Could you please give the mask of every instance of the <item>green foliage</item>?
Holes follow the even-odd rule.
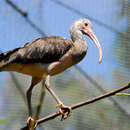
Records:
[[[130,93],[116,93],[115,95],[119,96],[120,95],[130,96]]]
[[[7,124],[9,122],[6,120],[0,120],[0,124]]]

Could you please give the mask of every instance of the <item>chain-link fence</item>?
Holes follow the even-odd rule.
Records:
[[[61,100],[67,105],[71,105],[87,99],[101,94],[128,83],[130,80],[130,35],[130,10],[130,0],[101,0],[97,2],[97,0],[74,0],[68,0],[64,1],[58,0],[52,0],[16,1],[12,0],[11,2],[17,6],[13,7],[8,0],[2,0],[0,6],[0,28],[1,32],[0,37],[1,40],[0,45],[1,50],[4,51],[21,46],[28,42],[33,40],[36,38],[47,35],[56,35],[69,38],[69,28],[72,22],[79,18],[86,17],[93,23],[93,29],[99,40],[103,49],[103,61],[99,66],[98,61],[98,55],[97,48],[95,47],[90,39],[86,38],[88,45],[88,50],[87,55],[83,61],[75,67],[71,68],[65,72],[52,78],[51,80],[51,84],[54,90]],[[75,110],[70,118],[62,122],[61,123],[59,118],[49,121],[40,125],[38,129],[53,130],[57,129],[66,130],[81,130],[79,129],[88,130],[129,130],[130,124],[130,106],[129,102],[130,98],[129,96],[114,96],[80,108]],[[30,79],[28,76],[24,76],[20,74],[12,73],[7,74],[2,72],[0,75],[1,88],[0,97],[0,119],[7,121],[0,124],[0,129],[7,130],[15,130],[19,129],[25,125],[27,117],[28,118],[25,94],[26,90],[30,83]],[[46,92],[40,115],[42,117],[52,113],[58,111],[55,106],[57,104],[53,100],[48,92]],[[39,96],[42,85],[36,86],[33,91],[33,105],[34,109]],[[129,88],[126,92],[130,92]]]

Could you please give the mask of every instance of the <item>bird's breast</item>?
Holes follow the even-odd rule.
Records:
[[[72,60],[73,64],[72,62],[73,65],[76,64],[82,60],[85,56],[87,52],[87,50],[80,50],[80,48],[74,48],[72,52]]]

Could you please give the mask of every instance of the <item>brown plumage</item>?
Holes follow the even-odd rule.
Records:
[[[14,71],[32,76],[32,82],[30,86],[27,91],[27,98],[29,114],[28,123],[32,120],[31,97],[32,90],[34,86],[38,83],[44,78],[46,78],[45,81],[45,86],[56,101],[58,103],[62,116],[62,120],[65,119],[71,115],[72,111],[70,107],[69,106],[65,106],[59,99],[50,87],[50,76],[52,76],[62,72],[68,68],[82,60],[86,54],[88,46],[87,45],[86,41],[83,36],[83,34],[84,34],[90,37],[96,44],[99,50],[100,57],[99,58],[99,63],[101,62],[102,58],[102,52],[100,44],[93,32],[91,23],[86,19],[79,19],[73,23],[70,29],[70,33],[72,41],[70,40],[55,36],[46,37],[42,37],[37,39],[32,42],[25,44],[25,46],[20,48],[17,48],[13,50],[0,54],[0,71]],[[69,114],[65,115],[65,111],[69,112],[67,113]]]
[[[25,74],[38,77],[41,78],[43,78],[45,74],[45,68],[41,66],[43,64],[47,66],[51,63],[53,63],[60,60],[69,50],[72,46],[73,46],[72,41],[58,37],[54,36],[49,36],[51,37],[42,37],[37,39],[32,42],[25,44],[25,46],[23,47],[12,50],[9,51],[0,55],[1,59],[0,60],[2,64],[1,67],[3,71],[14,71]],[[33,72],[32,70],[33,68]]]
[[[42,37],[37,39],[32,42],[25,44],[24,47],[14,49],[4,53],[0,54],[0,61],[4,60],[3,61],[3,66],[8,66],[6,65],[16,63],[23,64],[40,63],[51,63],[59,60],[72,46],[72,41],[58,37],[54,36],[49,36],[51,37]]]

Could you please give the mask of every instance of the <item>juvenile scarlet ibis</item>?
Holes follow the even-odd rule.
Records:
[[[31,96],[33,87],[37,84],[43,79],[45,79],[45,86],[57,103],[60,111],[62,115],[62,120],[63,120],[70,116],[72,112],[71,107],[67,106],[64,105],[54,92],[51,87],[50,82],[50,77],[54,75],[58,74],[64,71],[71,66],[76,64],[82,60],[86,54],[88,46],[87,45],[86,41],[83,36],[84,34],[88,36],[94,41],[98,48],[99,52],[99,64],[102,60],[102,50],[99,42],[94,34],[92,30],[92,26],[89,20],[87,19],[79,19],[72,24],[70,30],[70,34],[72,41],[67,39],[62,38],[57,36],[52,36],[42,37],[35,40],[31,42],[26,44],[22,47],[14,49],[4,53],[0,54],[0,71],[13,71],[32,76],[32,79],[31,84],[27,90],[26,94],[27,96],[28,109],[29,113],[29,117],[27,121],[29,123],[32,118]],[[67,112],[67,114],[64,113]]]

